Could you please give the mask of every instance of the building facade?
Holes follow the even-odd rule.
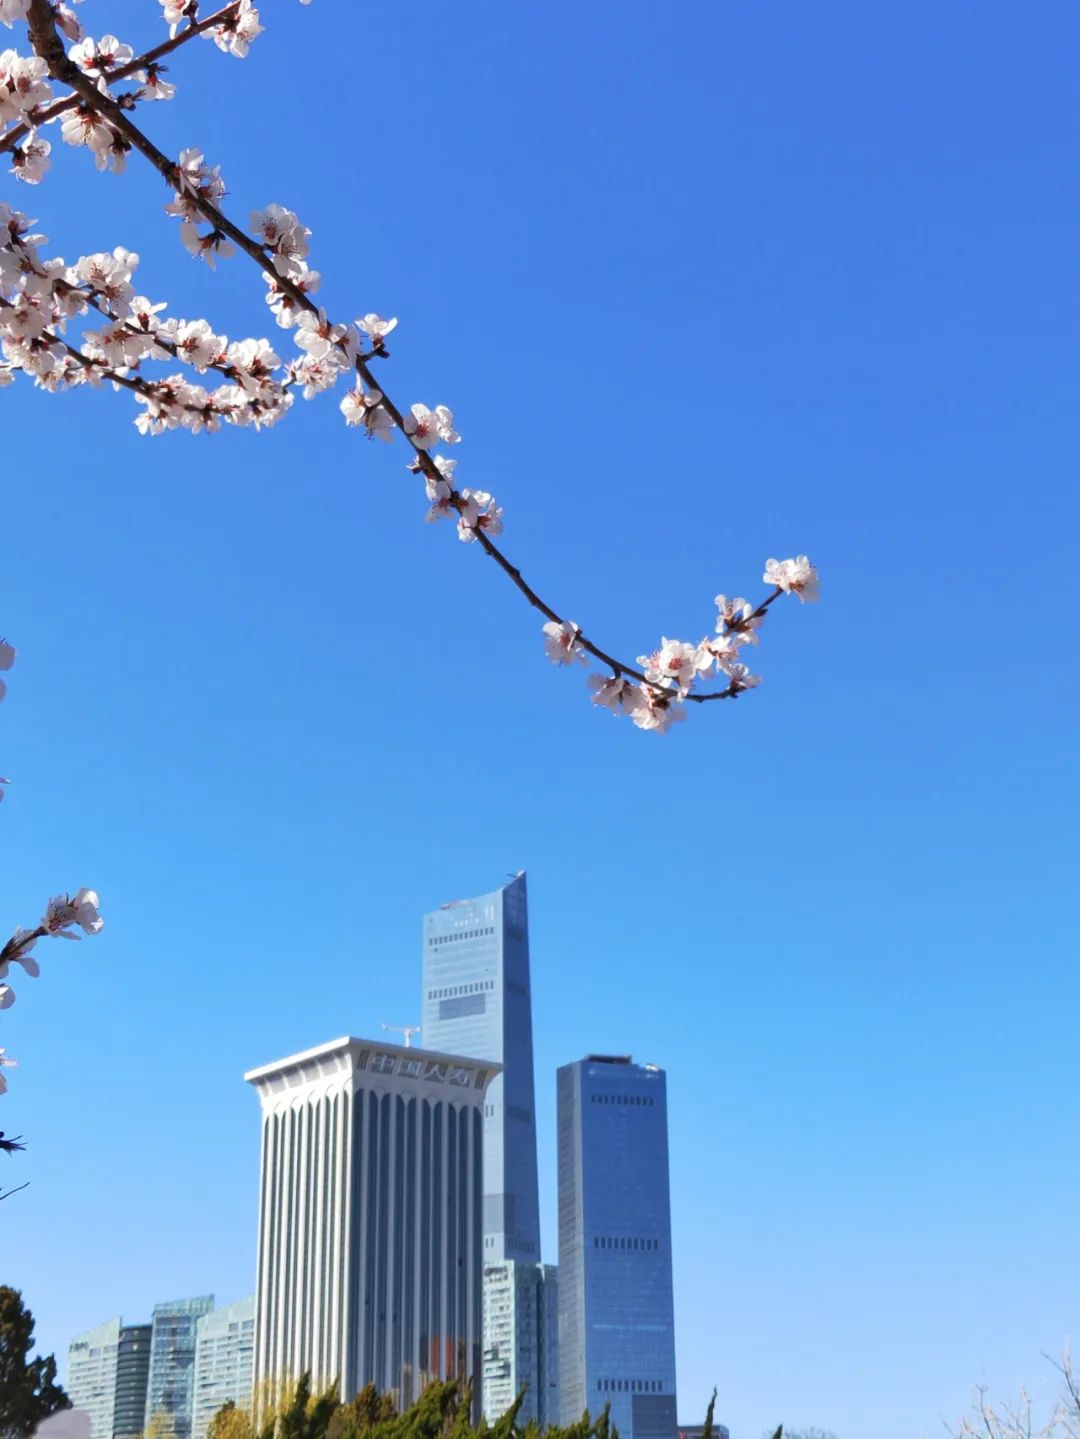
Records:
[[[239,1408],[248,1408],[252,1397],[255,1315],[255,1295],[215,1310],[199,1319],[197,1326],[194,1373],[193,1422],[192,1439],[205,1439],[213,1416],[227,1403],[232,1402]]]
[[[89,1414],[92,1439],[135,1439],[143,1433],[148,1384],[151,1326],[147,1324],[124,1326],[120,1318],[108,1321],[75,1338],[69,1345],[67,1390],[73,1406]]]
[[[624,1439],[675,1439],[677,1430],[673,1301],[665,1074],[654,1065],[637,1066],[626,1057],[591,1056],[559,1069],[557,1076],[558,1134],[560,1423],[572,1423],[587,1409],[594,1414],[610,1402],[612,1419]]]
[[[527,1265],[516,1261],[484,1264],[484,1300],[483,1411],[490,1424],[505,1414],[520,1393],[525,1393],[518,1418],[521,1427],[534,1420],[542,1430],[558,1423],[558,1326],[557,1267],[548,1265]]]
[[[451,902],[423,916],[422,1030],[424,1045],[500,1064],[503,1072],[490,1084],[484,1110],[484,1262],[517,1260],[534,1265],[541,1260],[540,1242],[526,875],[522,872],[500,889],[474,899]]]
[[[74,1407],[86,1412],[90,1419],[91,1439],[112,1439],[116,1398],[117,1365],[122,1320],[117,1318],[105,1322],[74,1338],[68,1347],[68,1375],[66,1389]]]
[[[158,1304],[153,1309],[149,1368],[145,1412],[145,1428],[167,1422],[172,1439],[191,1439],[194,1386],[194,1365],[198,1321],[213,1309],[215,1299],[210,1295]]]
[[[316,1387],[337,1381],[345,1399],[370,1382],[405,1407],[435,1378],[480,1378],[482,1309],[483,1115],[486,1091],[500,1066],[429,1050],[342,1038],[245,1074],[260,1096],[262,1131],[254,1375],[256,1393],[308,1371]]]

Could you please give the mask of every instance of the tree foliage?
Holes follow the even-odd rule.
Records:
[[[56,1362],[53,1356],[29,1358],[33,1343],[34,1320],[17,1289],[0,1285],[0,1439],[29,1439],[40,1422],[56,1412],[71,1407],[65,1391],[56,1383]]]

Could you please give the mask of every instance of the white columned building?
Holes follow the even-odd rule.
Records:
[[[437,1052],[344,1037],[246,1073],[262,1104],[262,1136],[254,1370],[255,1394],[308,1371],[316,1389],[336,1381],[345,1400],[369,1382],[407,1407],[432,1379],[473,1378],[477,1402],[481,1385],[484,1095],[500,1065]]]

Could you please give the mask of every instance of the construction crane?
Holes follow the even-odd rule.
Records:
[[[404,1035],[404,1046],[408,1048],[412,1046],[412,1035],[421,1033],[421,1026],[394,1026],[382,1023],[381,1027],[384,1031],[398,1033]]]

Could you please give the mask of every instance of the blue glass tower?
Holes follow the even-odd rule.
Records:
[[[676,1439],[677,1419],[665,1073],[653,1065],[637,1066],[626,1057],[591,1056],[557,1070],[558,1129],[560,1423],[575,1422],[586,1408],[594,1415],[607,1403],[622,1439]]]
[[[424,1047],[503,1064],[503,1071],[489,1084],[484,1111],[484,1262],[519,1260],[534,1264],[540,1260],[540,1245],[526,882],[524,870],[500,890],[472,899],[453,902],[423,916],[422,1040]]]

